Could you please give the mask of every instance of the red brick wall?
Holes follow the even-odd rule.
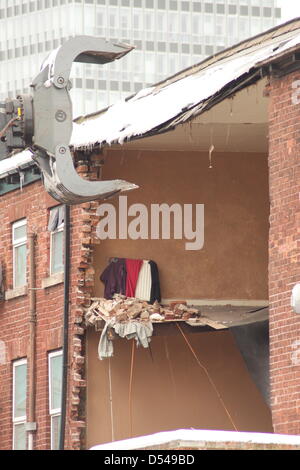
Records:
[[[63,331],[63,283],[42,289],[42,279],[49,277],[49,261],[50,235],[47,229],[49,208],[59,204],[47,195],[42,184],[38,182],[0,197],[0,258],[5,270],[5,289],[12,289],[12,253],[11,224],[20,218],[27,217],[27,233],[36,233],[36,294],[37,298],[36,309],[37,314],[36,339],[36,415],[37,429],[33,446],[37,449],[50,449],[50,425],[48,389],[48,352],[62,347]],[[68,394],[68,403],[65,449],[78,449],[84,447],[84,399],[85,384],[84,375],[84,350],[83,307],[88,305],[93,283],[93,273],[89,268],[91,261],[91,227],[93,203],[71,207],[71,265],[69,331],[69,354],[68,369],[69,373]],[[12,361],[28,356],[29,324],[29,295],[23,296],[0,302],[0,449],[12,449]]]
[[[27,217],[27,233],[33,232],[37,235],[35,260],[37,265],[36,273],[37,281],[37,287],[41,287],[41,280],[49,275],[48,269],[49,243],[50,239],[47,230],[47,211],[48,205],[40,183],[36,183],[26,187],[21,191],[14,191],[5,195],[0,198],[0,215],[1,219],[0,234],[0,258],[5,270],[5,290],[12,289],[12,244],[11,223],[23,217]],[[29,296],[25,295],[0,303],[0,338],[4,343],[6,351],[5,363],[0,365],[1,376],[0,389],[0,442],[1,449],[10,449],[12,444],[12,361],[27,356],[27,351],[29,335]],[[61,347],[61,325],[63,298],[62,291],[62,284],[45,290],[37,290],[37,299],[38,320],[37,327],[37,346],[38,352],[36,364],[37,376],[37,383],[36,418],[39,430],[37,434],[36,444],[37,448],[46,448],[49,444],[50,422],[46,416],[48,407],[47,350]],[[57,204],[52,200],[53,205]]]
[[[282,78],[272,78],[270,90],[269,163],[270,193],[270,228],[269,251],[269,287],[270,309],[270,365],[271,387],[272,413],[275,433],[300,434],[300,315],[295,314],[290,307],[291,291],[296,282],[300,282],[300,203],[299,199],[300,187],[300,101],[296,89],[292,87],[296,80],[300,80],[300,72],[294,72]],[[299,104],[293,102],[293,96]]]

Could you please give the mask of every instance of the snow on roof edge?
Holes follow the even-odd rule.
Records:
[[[300,17],[296,17],[256,35],[245,39],[222,50],[208,57],[197,63],[187,67],[164,79],[151,85],[150,88],[156,88],[165,84],[168,84],[176,78],[180,80],[182,75],[188,72],[192,73],[200,67],[214,63],[231,53],[234,55],[234,51],[238,51],[239,48],[248,44],[251,48],[251,43],[258,39],[265,37],[265,41],[272,33],[278,32],[278,36],[285,34],[284,29],[289,25],[295,24],[299,22],[299,28],[300,26]],[[80,123],[90,119],[92,119],[107,111],[112,106],[106,106],[105,108],[85,115],[79,115],[74,120],[75,123],[79,122]],[[125,100],[129,100],[137,96],[143,89],[138,92],[128,96]],[[293,28],[288,31],[292,32]],[[281,34],[279,30],[283,30]],[[295,25],[295,29],[297,29]]]
[[[202,104],[218,95],[219,101],[226,98],[222,94],[226,87],[261,69],[261,63],[272,62],[279,56],[289,53],[290,49],[300,48],[300,20],[296,19],[260,35],[261,41],[255,41],[252,37],[244,42],[249,45],[244,49],[238,45],[220,54],[217,60],[202,62],[202,68],[195,71],[195,65],[190,68],[191,73],[171,82],[168,78],[160,87],[150,87],[142,90],[131,98],[115,103],[100,114],[94,113],[74,123],[71,143],[75,149],[90,149],[97,145],[101,146],[127,142],[135,138],[140,138],[173,127],[205,110]]]
[[[12,173],[15,173],[17,170],[32,164],[33,163],[34,163],[32,159],[32,154],[33,153],[28,150],[23,150],[25,151],[20,152],[2,160],[0,160],[0,178],[3,178]]]
[[[233,442],[261,444],[296,445],[300,447],[300,436],[294,435],[284,435],[268,433],[244,432],[229,431],[207,430],[183,429],[156,433],[151,435],[147,435],[123,440],[110,442],[103,444],[92,446],[89,450],[127,450],[140,449],[152,446],[160,445],[176,441],[201,444],[207,442]]]

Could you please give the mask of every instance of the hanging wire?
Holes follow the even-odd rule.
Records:
[[[16,118],[12,118],[5,126],[0,132],[0,138],[4,137],[9,128],[13,126],[14,122],[20,120],[20,118],[18,117],[14,117]]]
[[[235,430],[236,431],[238,431],[237,427],[236,427],[232,418],[220,394],[218,391],[216,386],[209,374],[208,370],[203,365],[199,360],[195,352],[188,339],[184,333],[182,329],[176,321],[176,324],[181,333],[185,340],[195,359],[198,364],[204,371],[209,381],[216,393],[227,415]]]
[[[111,361],[109,357],[108,360],[108,367],[109,385],[109,396],[110,406],[111,424],[111,441],[113,442],[115,439],[114,426],[113,407],[112,387],[111,365]]]
[[[129,413],[130,433],[130,437],[132,437],[132,389],[133,369],[134,362],[135,346],[135,341],[133,338],[132,342],[131,361],[130,372],[129,391]]]

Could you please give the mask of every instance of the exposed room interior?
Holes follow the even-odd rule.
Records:
[[[211,321],[197,326],[178,321],[155,323],[149,350],[135,347],[134,340],[115,339],[114,357],[102,360],[97,357],[97,346],[101,332],[89,327],[87,336],[88,376],[87,412],[88,420],[88,445],[191,425],[196,428],[272,432],[271,418],[268,402],[268,223],[269,213],[268,177],[268,111],[267,82],[264,78],[188,122],[178,126],[172,131],[118,145],[103,148],[101,157],[104,163],[102,170],[102,179],[120,178],[137,184],[140,188],[128,193],[128,207],[137,201],[150,209],[151,204],[204,204],[204,247],[200,250],[185,250],[185,240],[107,239],[94,246],[95,289],[93,294],[95,299],[103,297],[103,284],[99,278],[111,257],[155,260],[158,266],[163,304],[183,300],[199,309],[202,316]],[[118,198],[110,201],[118,211]]]

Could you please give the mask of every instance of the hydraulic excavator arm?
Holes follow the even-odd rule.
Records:
[[[123,180],[101,181],[88,181],[81,178],[75,170],[69,144],[71,138],[73,125],[72,116],[72,104],[69,91],[71,87],[69,78],[73,61],[103,64],[121,58],[130,51],[131,47],[118,44],[113,44],[103,39],[86,36],[79,36],[71,39],[50,54],[43,64],[40,71],[31,84],[32,90],[32,95],[21,95],[14,99],[7,99],[0,106],[4,111],[0,112],[0,159],[7,158],[12,150],[30,148],[33,153],[33,158],[41,170],[44,185],[47,191],[52,197],[61,202],[70,205],[98,199],[105,199],[122,191],[127,191],[138,187]]]

